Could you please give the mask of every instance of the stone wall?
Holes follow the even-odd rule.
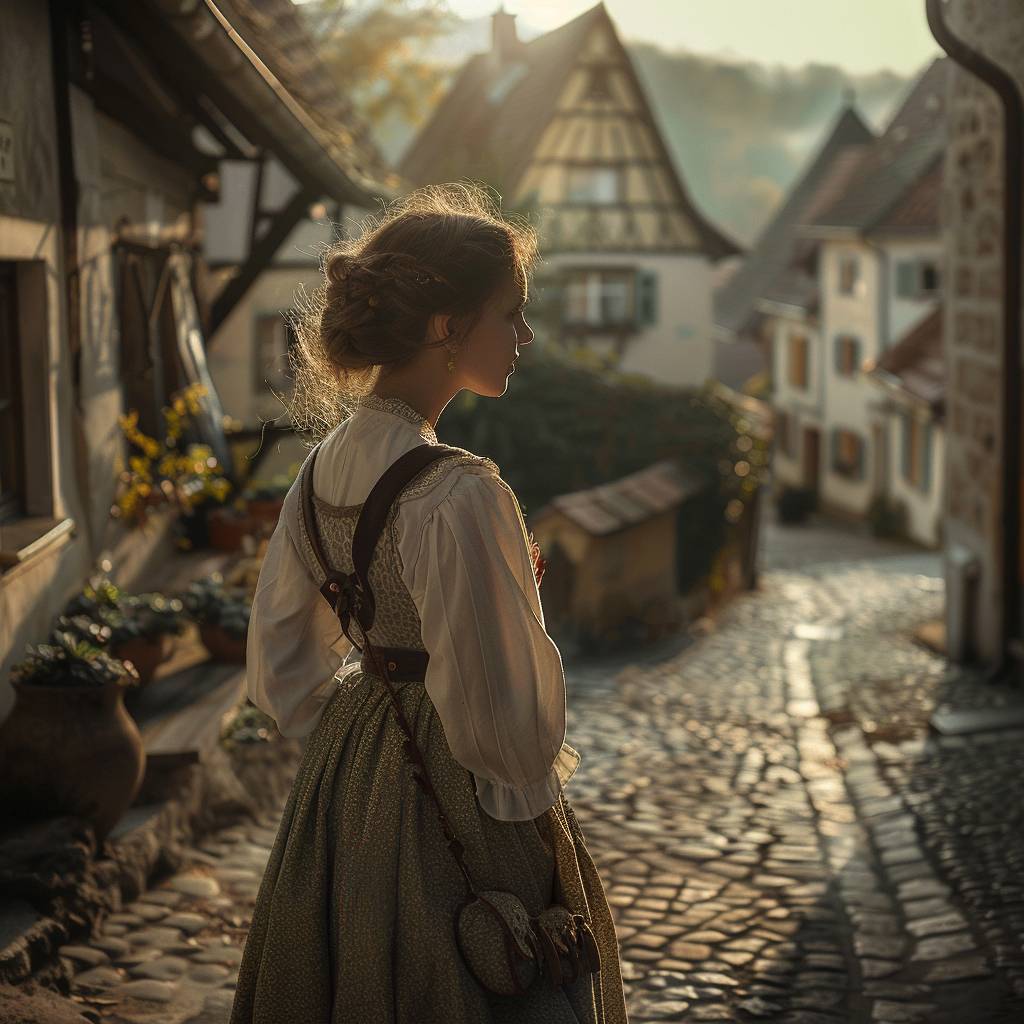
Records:
[[[947,556],[952,545],[963,545],[977,557],[980,567],[979,590],[972,623],[976,654],[985,661],[998,660],[1003,644],[1000,609],[1002,605],[1002,463],[1003,283],[1004,139],[1003,106],[994,90],[959,65],[949,81],[949,144],[946,155],[943,212],[945,255],[945,338],[948,384],[946,522]],[[951,0],[943,5],[947,24],[957,37],[1011,74],[1021,88],[1024,84],[1024,5],[1010,0]],[[1008,187],[1021,190],[1024,182],[1015,180]]]

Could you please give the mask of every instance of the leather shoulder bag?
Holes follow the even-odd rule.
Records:
[[[574,983],[582,972],[598,974],[601,964],[598,946],[585,917],[556,902],[532,918],[518,896],[509,891],[476,889],[465,862],[462,845],[454,834],[429,777],[426,764],[399,703],[391,681],[424,680],[429,653],[413,649],[381,648],[371,645],[367,636],[375,617],[375,603],[368,579],[371,558],[391,506],[404,487],[436,460],[461,451],[444,445],[422,444],[408,451],[387,469],[363,503],[353,538],[353,573],[346,573],[330,568],[324,555],[312,503],[313,470],[319,445],[314,448],[304,468],[300,488],[302,512],[307,533],[324,579],[320,591],[337,615],[345,635],[362,654],[361,667],[385,681],[399,727],[405,735],[404,750],[417,784],[433,799],[444,834],[466,884],[467,896],[455,911],[455,939],[462,959],[477,982],[485,989],[501,996],[527,993],[541,976],[555,989]],[[349,633],[353,617],[360,628],[365,645],[363,650]]]

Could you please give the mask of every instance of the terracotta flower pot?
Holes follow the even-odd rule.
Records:
[[[211,657],[218,661],[229,663],[245,664],[246,639],[244,635],[240,637],[228,632],[218,625],[206,624],[200,624],[199,629],[200,637]]]
[[[241,549],[243,537],[257,533],[260,525],[253,517],[222,508],[211,511],[208,518],[209,545],[217,550],[234,551]]]
[[[246,502],[247,513],[255,519],[275,525],[279,518],[283,505],[284,498],[282,497],[267,499],[252,499]]]
[[[133,638],[117,645],[113,652],[114,656],[122,660],[130,660],[138,671],[140,688],[150,682],[157,667],[168,658],[172,645],[171,637],[165,633],[153,639],[149,639],[141,637]]]
[[[146,757],[140,732],[123,705],[124,688],[115,682],[99,687],[65,687],[12,682],[17,697],[13,710],[0,727],[0,794],[6,817],[32,820],[71,813],[92,823],[98,842],[102,842],[132,802],[143,781]]]

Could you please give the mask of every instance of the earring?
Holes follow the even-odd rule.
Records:
[[[447,363],[447,368],[449,373],[454,373],[455,369],[454,350],[455,349],[449,348],[449,355]]]

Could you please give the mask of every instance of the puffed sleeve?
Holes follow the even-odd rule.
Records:
[[[335,676],[351,646],[340,628],[340,623],[322,596],[298,553],[287,526],[285,516],[281,517],[270,539],[258,579],[251,611],[246,648],[247,693],[251,701],[274,719],[282,736],[304,737],[315,727],[336,684]]]
[[[527,820],[539,816],[556,801],[561,788],[575,772],[581,756],[565,742],[566,716],[564,675],[559,651],[544,628],[538,591],[519,504],[506,483],[492,473],[464,472],[425,518],[413,570],[411,590],[421,618],[422,639],[429,655],[425,687],[439,715],[453,757],[474,775],[477,799],[485,812],[499,820]]]

